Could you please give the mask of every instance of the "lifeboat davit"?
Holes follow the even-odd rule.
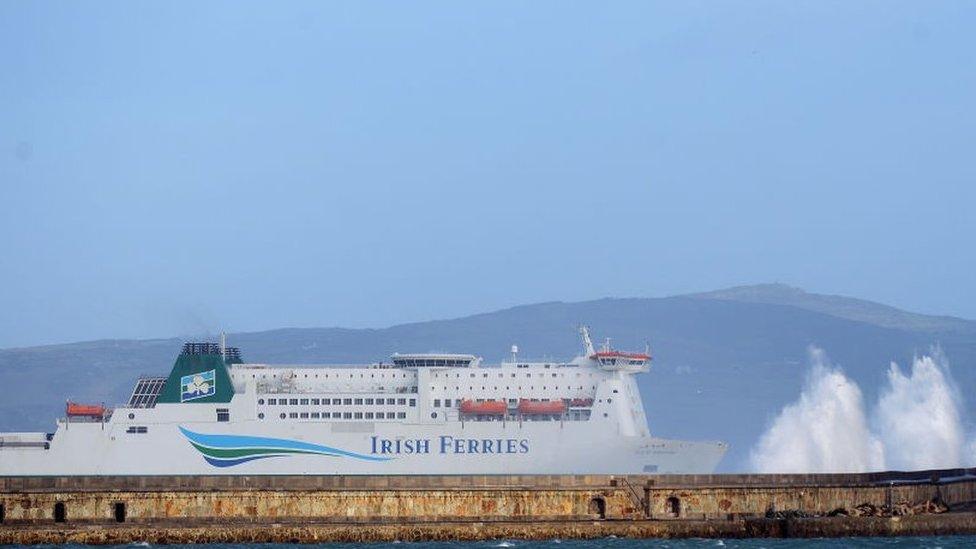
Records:
[[[561,414],[565,412],[566,406],[562,400],[552,401],[534,401],[523,399],[519,401],[518,410],[520,414],[530,415],[553,414]]]
[[[466,399],[461,401],[459,407],[460,413],[471,414],[494,415],[504,415],[507,411],[507,406],[504,401],[490,400],[482,402],[478,402]]]
[[[82,404],[70,402],[67,402],[66,407],[66,415],[70,417],[88,417],[101,418],[106,415],[106,410],[105,406],[97,404]]]

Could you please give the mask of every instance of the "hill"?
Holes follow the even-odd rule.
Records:
[[[247,362],[288,363],[348,363],[383,360],[394,352],[454,351],[476,353],[493,363],[506,357],[511,344],[518,344],[524,357],[572,358],[580,348],[575,327],[582,323],[590,325],[596,340],[609,335],[617,348],[642,348],[649,341],[656,357],[651,372],[638,379],[653,432],[662,436],[729,441],[733,446],[721,469],[728,471],[745,469],[748,452],[775,412],[798,395],[806,369],[807,348],[812,344],[823,348],[864,390],[870,403],[890,361],[906,364],[917,353],[939,344],[954,366],[952,370],[961,387],[971,387],[976,380],[976,322],[908,313],[883,305],[849,298],[812,294],[779,285],[761,285],[696,295],[661,298],[606,299],[574,303],[555,302],[521,306],[462,318],[399,325],[383,329],[295,328],[227,335],[230,343],[241,348]],[[49,430],[67,398],[111,403],[124,402],[138,374],[167,373],[183,342],[177,338],[152,340],[111,340],[0,350],[0,430]]]

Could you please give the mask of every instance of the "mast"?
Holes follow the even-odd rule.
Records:
[[[590,337],[588,326],[584,325],[580,325],[580,334],[582,339],[584,350],[585,356],[589,357],[595,353],[595,350]]]

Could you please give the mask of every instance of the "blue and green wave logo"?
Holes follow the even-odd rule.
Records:
[[[209,464],[219,467],[228,467],[260,459],[293,455],[316,455],[336,457],[345,457],[369,461],[387,461],[392,458],[372,456],[297,440],[240,435],[208,434],[193,432],[181,426],[180,431],[187,439],[203,456]]]

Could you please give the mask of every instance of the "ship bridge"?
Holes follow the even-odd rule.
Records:
[[[396,353],[391,358],[394,367],[405,368],[430,367],[477,367],[480,363],[480,359],[474,355],[464,354],[444,354],[436,353],[414,354],[402,354]]]

